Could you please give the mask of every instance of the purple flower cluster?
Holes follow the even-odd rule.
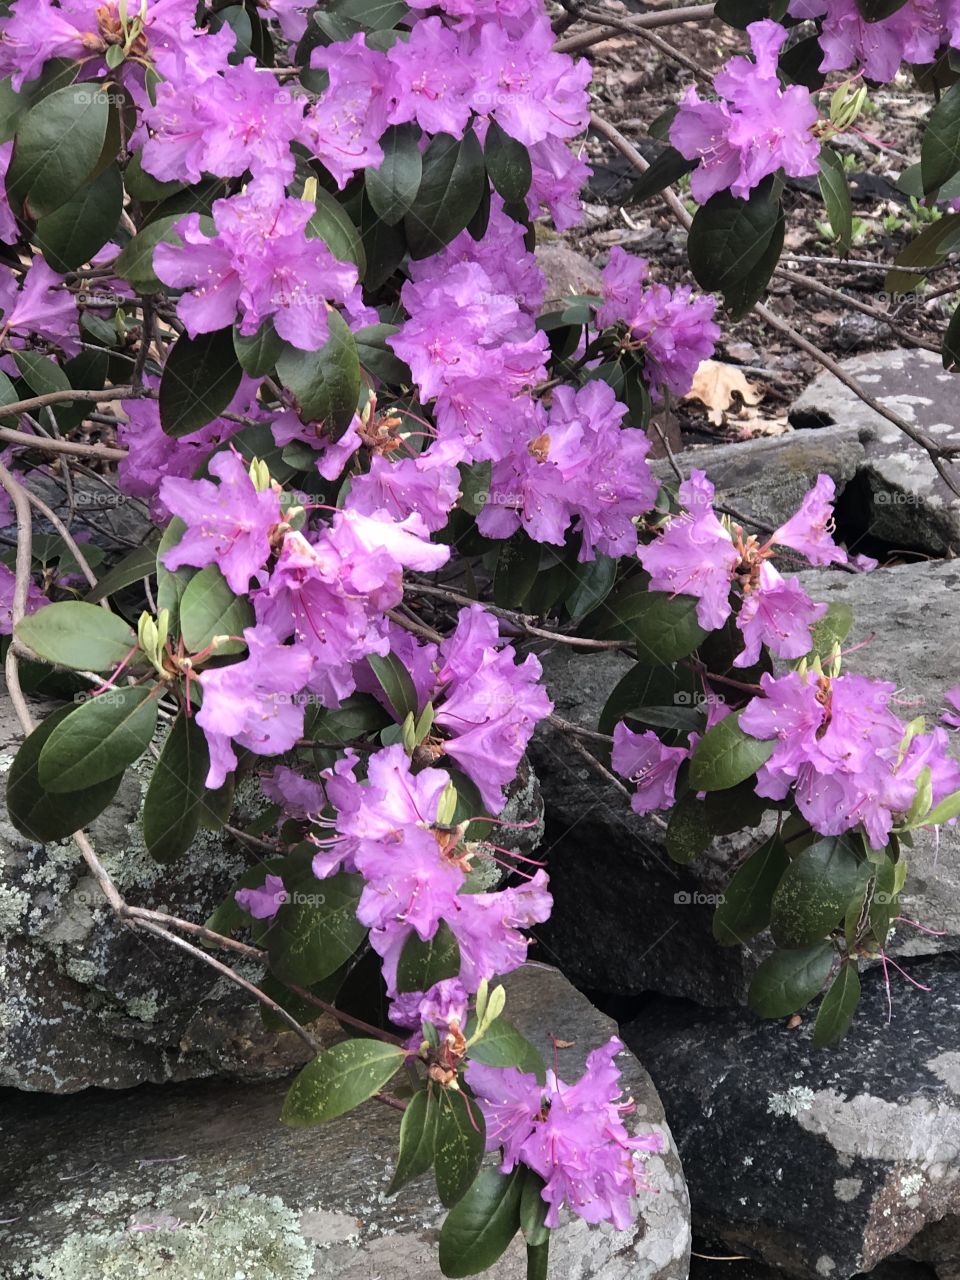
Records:
[[[873,847],[884,848],[897,816],[905,814],[913,803],[921,771],[929,770],[933,806],[960,787],[960,766],[949,756],[947,731],[940,728],[911,734],[890,708],[897,686],[855,674],[830,678],[813,670],[776,677],[764,674],[760,681],[764,696],[752,699],[740,716],[740,728],[758,739],[775,741],[774,752],[758,772],[757,794],[779,801],[793,790],[799,810],[815,830],[824,835],[838,835],[862,823]]]
[[[782,89],[777,73],[777,55],[788,34],[782,24],[767,19],[748,26],[755,62],[741,56],[733,57],[713,79],[720,101],[702,100],[694,87],[688,88],[670,128],[670,142],[687,159],[701,161],[691,177],[691,190],[699,203],[726,189],[743,200],[764,178],[781,170],[793,177],[817,174],[819,145],[812,132],[818,113],[808,90],[795,84]]]
[[[641,1153],[656,1153],[664,1149],[660,1135],[629,1136],[622,1117],[634,1109],[632,1101],[623,1102],[620,1073],[613,1061],[624,1045],[614,1036],[607,1044],[589,1053],[584,1074],[573,1085],[562,1082],[554,1071],[548,1071],[545,1084],[515,1068],[498,1068],[471,1062],[466,1079],[476,1094],[485,1119],[487,1150],[502,1149],[501,1172],[508,1173],[520,1163],[533,1170],[546,1182],[541,1194],[549,1206],[545,1221],[548,1228],[559,1225],[559,1209],[565,1205],[589,1223],[611,1222],[616,1229],[623,1230],[633,1221],[633,1201],[641,1190],[649,1190]]]
[[[823,71],[843,70],[852,67],[870,80],[885,83],[894,79],[903,64],[925,65],[935,62],[942,46],[960,47],[960,7],[955,0],[909,0],[889,16],[875,22],[865,20],[854,0],[789,0],[788,13],[796,19],[822,19],[819,42],[824,55],[819,67]]]

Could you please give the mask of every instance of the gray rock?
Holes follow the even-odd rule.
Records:
[[[732,1253],[747,1253],[794,1276],[845,1280],[916,1242],[923,1255],[940,1268],[960,1212],[960,1028],[955,1012],[960,998],[960,970],[954,955],[913,962],[910,973],[933,990],[919,991],[894,975],[892,1019],[888,1020],[887,997],[881,971],[865,974],[862,1003],[847,1038],[835,1049],[813,1050],[810,1039],[811,1017],[799,1030],[788,1030],[784,1022],[760,1022],[745,1011],[707,1012],[686,1004],[652,1001],[641,1018],[623,1029],[624,1037],[650,1070],[676,1132],[691,1195],[695,1229],[724,1242]],[[918,1237],[922,1229],[943,1219],[940,1257],[934,1256],[937,1236]],[[957,1275],[955,1270],[940,1270],[942,1280]]]
[[[960,565],[948,561],[890,567],[862,575],[809,571],[800,575],[809,594],[817,600],[850,604],[856,620],[844,648],[862,645],[847,660],[846,669],[897,682],[893,709],[906,721],[922,714],[932,728],[944,707],[943,692],[957,683],[960,670]],[[914,848],[903,850],[909,873],[902,898],[903,914],[944,935],[939,937],[900,925],[892,950],[899,955],[920,955],[960,947],[960,828],[943,827],[937,835],[920,830],[914,833]]]
[[[439,1279],[435,1242],[443,1215],[428,1175],[386,1198],[396,1150],[398,1116],[374,1101],[319,1129],[289,1130],[277,1122],[286,1082],[273,1082],[259,1087],[219,1084],[145,1087],[124,1095],[24,1099],[0,1121],[6,1191],[0,1213],[0,1275],[5,1280],[131,1280],[162,1272],[173,1280],[306,1280],[310,1276],[342,1280]],[[658,1129],[667,1143],[664,1155],[649,1158],[649,1173],[660,1194],[646,1196],[637,1226],[621,1234],[571,1219],[554,1238],[550,1274],[554,1280],[686,1280],[689,1261],[689,1208],[683,1173],[656,1092],[636,1058],[621,1058],[626,1088],[636,1100],[638,1123]],[[525,1034],[551,1055],[550,1034],[574,1044],[558,1050],[562,1075],[579,1075],[586,1053],[616,1029],[554,970],[532,964],[506,979],[508,1012]],[[522,1251],[517,1242],[491,1274],[492,1280],[517,1280],[525,1274]]]
[[[549,240],[537,245],[535,253],[537,264],[545,275],[547,286],[543,311],[558,310],[567,305],[572,294],[598,294],[602,288],[601,271],[587,257],[572,248],[561,240]]]
[[[257,1005],[237,987],[187,955],[121,926],[86,869],[72,840],[44,846],[30,841],[13,828],[3,807],[0,822],[0,1084],[27,1090],[69,1093],[92,1085],[120,1089],[148,1081],[181,1080],[217,1074],[252,1078],[284,1072],[303,1058],[304,1047],[292,1033],[268,1034],[262,1027]],[[113,804],[89,828],[90,839],[118,887],[131,903],[203,921],[250,861],[250,855],[222,836],[200,831],[189,854],[174,866],[160,867],[149,857],[140,833],[138,818],[149,773],[143,763],[129,771]],[[9,701],[0,704],[0,772],[9,769],[22,736]],[[254,783],[246,790],[249,805],[263,804]]]
[[[869,533],[894,547],[913,549],[937,555],[960,549],[960,502],[936,472],[925,450],[911,442],[899,429],[869,407],[833,375],[827,372],[820,374],[792,405],[789,419],[797,427],[835,424],[858,433],[865,454],[859,470],[867,488],[862,500],[869,513]],[[921,350],[896,349],[857,356],[842,362],[842,367],[873,396],[936,439],[953,444],[960,443],[960,431],[956,419],[956,375],[944,371],[939,355]]]
[[[540,728],[529,750],[540,780],[546,814],[546,848],[554,907],[550,919],[536,931],[547,958],[557,963],[580,988],[622,995],[655,991],[721,1005],[741,1002],[763,950],[719,947],[710,933],[715,897],[727,882],[736,858],[754,841],[753,833],[717,839],[704,856],[688,866],[678,866],[666,854],[663,827],[633,813],[624,795],[590,768],[565,735],[548,724]],[[632,662],[614,651],[588,655],[562,646],[541,656],[546,682],[559,716],[593,730],[609,694]]]

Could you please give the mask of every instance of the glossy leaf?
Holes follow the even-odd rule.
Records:
[[[717,906],[713,920],[713,935],[721,945],[730,946],[743,944],[769,925],[773,895],[789,863],[789,856],[783,842],[777,837],[771,837],[738,869],[723,893],[723,901]]]
[[[261,325],[256,334],[246,338],[234,329],[233,336],[235,353],[243,371],[253,377],[263,377],[270,373],[275,367],[278,358],[284,347],[284,342],[277,334],[271,320],[267,319]]]
[[[705,290],[723,294],[725,304],[732,320],[740,319],[762,295],[777,263],[783,243],[785,223],[780,203],[772,194],[772,180],[767,180],[751,193],[748,200],[740,200],[727,191],[714,195],[697,210],[689,232],[688,253],[691,269],[698,283]]]
[[[217,636],[232,636],[237,638],[217,644],[216,655],[221,656],[243,652],[246,647],[242,635],[245,628],[253,625],[254,618],[252,606],[248,597],[234,595],[217,565],[208,565],[197,573],[187,582],[179,603],[180,631],[189,653],[199,653],[207,649]]]
[[[199,429],[218,417],[228,407],[239,387],[243,373],[234,348],[232,328],[200,334],[194,340],[186,333],[181,334],[167,356],[159,389],[159,410],[161,424],[166,435],[178,438]]]
[[[748,735],[739,726],[739,715],[729,715],[710,729],[699,742],[691,760],[689,778],[691,787],[697,791],[723,790],[735,786],[751,777],[771,755],[775,746],[775,741],[761,741]]]
[[[369,168],[365,170],[364,179],[368,199],[377,215],[390,226],[400,222],[413,204],[420,188],[423,166],[419,142],[421,134],[419,127],[412,123],[389,126],[379,141],[385,158],[378,169]]]
[[[448,925],[441,921],[433,938],[423,941],[414,931],[403,946],[398,962],[396,983],[398,992],[426,991],[437,982],[459,976],[461,963],[459,944]]]
[[[520,1218],[521,1229],[528,1246],[536,1247],[545,1243],[549,1237],[549,1229],[545,1225],[545,1220],[549,1207],[541,1194],[545,1185],[543,1178],[532,1169],[528,1167],[523,1170],[523,1183],[521,1193]]]
[[[416,716],[418,709],[418,697],[416,688],[410,675],[403,663],[392,652],[384,656],[373,654],[367,655],[367,662],[377,680],[396,716],[398,722],[402,723],[409,714]]]
[[[522,1180],[522,1166],[505,1175],[494,1169],[483,1170],[470,1188],[449,1213],[441,1229],[439,1241],[439,1264],[444,1276],[452,1278],[471,1276],[486,1270],[500,1258],[519,1229]]]
[[[20,119],[6,181],[11,208],[31,218],[42,218],[64,205],[96,171],[106,140],[110,109],[108,88],[92,82],[60,88],[38,102]]]
[[[106,671],[122,662],[136,644],[136,636],[128,624],[117,615],[96,605],[73,601],[66,601],[47,605],[23,618],[14,629],[20,642],[46,661],[77,670]]]
[[[128,686],[109,690],[84,702],[75,712],[56,727],[41,751],[38,768],[39,781],[45,789],[56,794],[86,789],[114,778],[143,754],[152,738],[157,720],[157,691],[149,686]]]
[[[209,753],[205,735],[193,716],[188,718],[182,710],[166,738],[146,793],[142,818],[143,836],[148,851],[155,860],[162,863],[172,862],[188,851],[200,826],[200,809],[204,801],[205,781],[209,767]]]
[[[292,1127],[307,1127],[328,1121],[353,1109],[388,1084],[402,1064],[405,1054],[401,1048],[370,1039],[352,1039],[323,1052],[298,1074],[286,1097],[281,1114],[282,1122]]]
[[[831,946],[825,942],[818,945],[796,950],[779,950],[762,962],[755,974],[748,994],[748,1004],[752,1011],[762,1018],[787,1017],[803,1007],[820,992],[830,972],[835,954]]]
[[[487,172],[493,186],[506,203],[518,203],[526,199],[532,180],[532,166],[529,152],[525,146],[507,133],[491,117],[484,143],[484,154]]]
[[[122,213],[124,186],[118,166],[111,164],[94,181],[84,186],[56,210],[38,221],[34,239],[52,270],[62,273],[75,270],[91,260],[100,249],[112,239]]]
[[[801,852],[790,862],[774,894],[771,907],[771,932],[774,939],[781,947],[796,948],[812,945],[838,925],[861,877],[861,865],[848,838],[841,836],[822,839]]]
[[[480,1039],[471,1044],[470,1055],[472,1059],[490,1066],[503,1067],[517,1067],[523,1072],[535,1075],[541,1082],[545,1077],[545,1067],[541,1054],[505,1017],[501,1016],[492,1021]]]
[[[323,436],[329,440],[337,440],[346,430],[356,413],[361,382],[359,359],[355,340],[346,323],[338,313],[328,311],[329,338],[317,352],[304,352],[287,344],[277,361],[277,372],[282,383],[294,394],[302,421],[323,423]]]
[[[481,1167],[485,1146],[485,1124],[479,1104],[462,1090],[445,1090],[440,1094],[434,1164],[437,1189],[442,1205],[449,1208],[458,1202],[471,1186]]]
[[[466,228],[479,204],[483,193],[486,175],[482,149],[472,129],[468,128],[461,141],[443,133],[435,135],[423,155],[423,170],[418,194],[404,220],[404,229],[412,258],[421,259],[437,253]]]
[[[697,622],[696,609],[697,601],[694,597],[649,591],[642,582],[632,581],[606,599],[597,634],[603,639],[621,639],[637,643],[640,660],[655,663],[670,663],[686,657],[700,645],[708,634]]]
[[[387,1195],[392,1195],[407,1183],[421,1176],[431,1168],[434,1158],[439,1105],[432,1086],[418,1091],[407,1104],[400,1126],[399,1151],[393,1177],[387,1191]]]
[[[831,228],[836,239],[836,247],[841,255],[846,256],[850,251],[853,234],[853,213],[848,181],[841,157],[831,148],[825,146],[820,149],[818,180]]]
[[[306,231],[307,236],[318,238],[324,242],[334,257],[343,262],[351,262],[357,267],[359,278],[363,279],[366,268],[366,255],[360,234],[342,205],[329,193],[319,187],[314,198],[316,209],[309,222]]]
[[[861,984],[856,960],[847,960],[841,966],[822,1002],[814,1026],[813,1041],[814,1047],[821,1048],[839,1042],[848,1031],[861,996]]]
[[[301,986],[310,986],[329,975],[351,956],[365,936],[366,929],[356,918],[356,910],[363,884],[361,876],[341,873],[318,882],[308,870],[301,878],[285,884],[290,897],[281,907],[267,934],[266,941],[271,971],[284,982]]]

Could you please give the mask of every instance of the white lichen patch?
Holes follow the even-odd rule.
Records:
[[[0,884],[0,932],[7,934],[17,932],[30,907],[30,897],[26,890],[15,888],[9,885]]]
[[[914,1172],[910,1174],[902,1176],[900,1180],[900,1192],[904,1199],[908,1199],[918,1194],[924,1185],[924,1177],[922,1173],[918,1172]]]
[[[302,1237],[298,1217],[279,1198],[258,1196],[239,1188],[220,1197],[196,1199],[177,1213],[144,1207],[125,1229],[70,1233],[56,1250],[34,1264],[31,1280],[140,1280],[162,1276],[177,1280],[207,1277],[211,1280],[308,1280],[313,1271],[314,1247]]]
[[[793,1117],[808,1109],[812,1106],[815,1095],[810,1088],[803,1086],[793,1086],[784,1092],[771,1094],[768,1098],[768,1112],[777,1116]]]

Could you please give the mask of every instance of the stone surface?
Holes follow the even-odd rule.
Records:
[[[546,278],[546,294],[542,311],[558,310],[568,304],[571,294],[598,294],[602,288],[601,271],[585,256],[558,239],[543,241],[537,245],[535,253],[537,263]]]
[[[812,1017],[791,1032],[784,1022],[761,1022],[745,1011],[705,1011],[685,1002],[654,1001],[622,1033],[650,1070],[674,1127],[690,1190],[695,1228],[727,1245],[730,1253],[748,1253],[795,1276],[844,1280],[914,1243],[946,1280],[957,1274],[933,1254],[936,1243],[917,1237],[924,1227],[960,1213],[960,1024],[955,1013],[960,998],[960,970],[955,956],[913,961],[910,974],[933,990],[919,991],[894,974],[890,1023],[882,972],[865,974],[863,999],[848,1037],[835,1049],[813,1050],[810,1040]],[[942,1240],[956,1239],[956,1222],[939,1228]]]
[[[406,1280],[410,1276],[439,1280],[435,1241],[443,1216],[428,1174],[387,1199],[398,1130],[397,1113],[373,1101],[317,1130],[288,1130],[277,1123],[285,1081],[256,1086],[229,1084],[149,1086],[120,1095],[22,1099],[2,1110],[0,1272],[1,1280],[128,1280],[161,1274],[173,1280],[305,1280],[309,1276],[341,1280]],[[689,1209],[684,1179],[656,1092],[638,1061],[627,1053],[620,1060],[626,1088],[637,1101],[637,1123],[658,1128],[668,1144],[663,1156],[650,1157],[647,1168],[660,1193],[645,1197],[637,1227],[621,1234],[572,1219],[557,1233],[551,1252],[550,1280],[686,1280],[689,1261]],[[558,1050],[562,1076],[578,1076],[589,1048],[607,1039],[616,1028],[552,969],[531,965],[506,979],[509,1016],[542,1051],[551,1053],[550,1033],[573,1044]],[[493,1280],[519,1280],[525,1271],[517,1243],[490,1274]]]
[[[944,708],[943,692],[960,682],[960,564],[952,560],[887,568],[860,575],[811,570],[799,575],[813,599],[850,604],[856,621],[844,648],[860,645],[847,661],[848,670],[898,682],[893,708],[905,722],[922,714],[931,728]],[[903,850],[909,871],[903,897],[903,914],[944,935],[936,936],[899,925],[892,950],[900,955],[920,955],[960,946],[960,829],[945,827],[938,833],[915,831],[913,848]]]
[[[710,934],[715,898],[729,878],[734,860],[753,840],[750,834],[716,840],[708,853],[689,866],[679,866],[666,855],[662,827],[635,815],[621,792],[598,775],[571,746],[566,735],[547,725],[540,727],[530,750],[540,780],[547,818],[544,846],[554,899],[552,917],[535,931],[545,958],[561,966],[580,988],[619,995],[656,991],[722,1005],[742,1000],[753,971],[765,952],[760,948],[720,948]],[[560,646],[541,655],[547,685],[559,716],[595,731],[600,711],[618,680],[633,663],[619,653],[586,654]]]
[[[938,555],[960,549],[960,501],[938,475],[924,449],[912,443],[899,429],[869,407],[832,374],[820,373],[791,407],[790,420],[798,428],[833,424],[857,432],[864,449],[864,461],[858,469],[865,488],[860,504],[868,509],[870,534],[888,544]],[[897,349],[857,356],[842,362],[841,367],[858,381],[866,391],[936,439],[953,444],[960,443],[960,427],[956,418],[957,375],[945,372],[938,354],[920,350]]]

